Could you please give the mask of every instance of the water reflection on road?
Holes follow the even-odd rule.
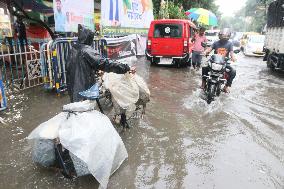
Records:
[[[237,75],[230,94],[223,94],[209,106],[202,98],[202,93],[199,88],[201,73],[185,68],[178,68],[158,66],[150,67],[143,57],[134,62],[138,70],[138,74],[143,75],[149,85],[151,92],[151,101],[147,107],[146,116],[139,124],[121,135],[129,153],[129,158],[111,178],[109,184],[109,188],[216,188],[220,189],[233,188],[267,188],[284,189],[284,74],[270,72],[262,60],[257,58],[249,58],[238,55],[239,62],[234,65],[237,70]],[[54,115],[61,110],[61,106],[68,102],[68,98],[64,96],[57,98],[41,89],[33,89],[15,97],[14,101],[18,103],[11,109],[10,113],[6,112],[4,117],[8,124],[0,126],[1,134],[1,144],[0,183],[5,188],[96,188],[97,184],[92,177],[81,178],[74,181],[65,180],[62,176],[51,171],[40,168],[34,165],[31,160],[30,150],[24,138],[36,126]]]

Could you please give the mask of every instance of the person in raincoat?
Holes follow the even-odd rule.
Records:
[[[83,26],[79,25],[78,28],[78,39],[77,43],[73,45],[66,67],[67,73],[67,81],[68,93],[70,97],[71,102],[77,102],[82,99],[78,93],[84,91],[92,87],[95,83],[94,72],[100,70],[107,72],[113,72],[119,74],[124,74],[129,71],[135,73],[135,68],[131,68],[126,64],[111,62],[107,59],[103,58],[96,52],[92,46],[93,42],[94,35],[96,35],[92,31],[88,29]]]

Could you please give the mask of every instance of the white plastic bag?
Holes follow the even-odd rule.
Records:
[[[63,111],[68,111],[81,112],[90,110],[94,110],[96,106],[95,107],[95,103],[94,101],[86,100],[84,101],[73,103],[68,104],[63,106]]]
[[[150,96],[150,91],[146,83],[143,79],[143,78],[136,74],[135,73],[134,78],[136,82],[139,87],[140,88],[144,91],[145,91],[146,94]]]
[[[41,124],[35,129],[31,132],[27,138],[28,139],[54,139],[58,137],[58,131],[60,126],[62,122],[66,120],[68,113],[69,109],[71,111],[79,111],[77,112],[83,111],[92,110],[95,108],[95,104],[88,100],[84,101],[76,103],[71,103],[63,106],[63,111],[68,111],[66,112],[62,112],[55,116],[49,120]]]
[[[69,150],[72,155],[74,154],[77,158],[72,157],[72,161],[76,160],[74,166],[79,175],[83,175],[89,172],[93,175],[100,184],[100,188],[106,188],[108,183],[109,178],[120,166],[128,156],[126,149],[123,142],[107,116],[93,109],[93,102],[87,101],[78,102],[65,105],[63,109],[70,112],[62,112],[48,121],[42,124],[34,130],[31,133],[27,138],[30,139],[42,139],[47,142],[47,139],[53,139],[58,137],[63,147]],[[54,156],[50,152],[50,149],[44,146],[39,148],[36,146],[32,146],[36,153],[40,153],[41,150],[43,154],[36,154],[37,162],[49,165]],[[51,154],[47,158],[47,154]],[[87,165],[88,170],[85,169]]]
[[[28,139],[54,139],[58,137],[58,131],[61,124],[66,118],[67,117],[67,113],[63,112],[61,113],[60,113],[49,120],[41,124],[35,129],[31,132],[27,138]]]
[[[145,102],[145,104],[150,101],[150,91],[146,83],[143,79],[143,78],[136,74],[135,75],[134,79],[137,84],[139,88],[139,100],[143,101],[144,104]]]
[[[62,145],[71,152],[87,164],[88,168],[91,173],[96,179],[100,184],[102,188],[106,188],[109,178],[120,166],[124,160],[128,157],[126,149],[123,142],[111,123],[107,116],[95,110],[91,111],[77,114],[70,114],[70,116],[61,126],[59,133],[59,137]]]
[[[120,107],[124,109],[128,109],[129,107],[137,102],[139,98],[139,88],[137,84],[134,79],[134,75],[130,74],[126,74],[122,75],[122,74],[109,73],[105,73],[103,78],[104,82],[104,87],[110,91],[113,97]]]

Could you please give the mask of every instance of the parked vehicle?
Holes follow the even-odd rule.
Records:
[[[264,61],[267,61],[267,66],[273,70],[284,70],[284,18],[284,0],[278,0],[271,3],[270,4],[268,10],[267,29],[266,33],[265,46],[264,48],[265,52]]]
[[[248,38],[249,35],[260,35],[260,33],[254,32],[247,32],[243,33],[243,34],[240,40],[240,47],[241,45],[240,49],[243,51],[244,50],[244,46],[246,45]]]
[[[193,43],[192,45],[191,39],[193,35],[193,29],[196,29],[196,26],[192,22],[188,20],[172,19],[165,19],[161,20],[156,20],[152,21],[148,33],[146,52],[146,56],[153,66],[153,64],[157,64],[163,59],[177,65],[177,66],[186,65],[190,63],[191,54]]]
[[[206,30],[205,33],[205,35],[207,39],[207,46],[211,46],[214,42],[219,40],[218,33],[219,35],[220,30]]]
[[[264,56],[265,52],[263,50],[264,45],[265,37],[264,35],[248,35],[247,42],[244,47],[243,51],[246,56]]]

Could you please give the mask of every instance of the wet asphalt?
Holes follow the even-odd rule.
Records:
[[[241,188],[274,189],[284,189],[284,73],[271,72],[261,58],[245,57],[241,53],[238,57],[238,62],[233,64],[237,71],[237,75],[229,94],[223,94],[209,105],[204,101],[202,92],[199,88],[201,81],[201,71],[197,71],[187,68],[178,68],[167,66],[150,66],[143,56],[131,62],[137,67],[138,72],[147,82],[151,92],[151,100],[146,109],[146,116],[137,124],[133,124],[129,130],[120,134],[128,151],[129,157],[109,180],[108,188],[113,189],[125,188],[129,189],[136,188],[146,189],[150,188],[189,189],[237,189]],[[60,112],[63,105],[68,103],[69,99],[67,95],[56,96],[53,91],[45,91],[42,87],[38,87],[9,95],[9,109],[0,114],[7,124],[0,124],[0,188],[7,189],[56,188],[78,188],[82,189],[97,188],[98,184],[92,176],[88,176],[72,180],[65,179],[61,174],[35,165],[31,158],[31,149],[25,138],[37,126]]]

